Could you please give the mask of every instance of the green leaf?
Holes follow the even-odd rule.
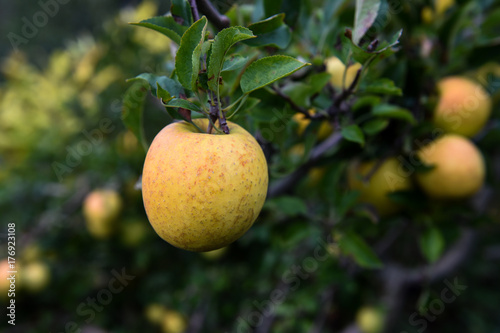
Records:
[[[378,133],[385,129],[389,124],[389,120],[385,119],[376,119],[369,121],[363,125],[363,132],[364,132],[369,135],[373,135]]]
[[[169,107],[176,107],[186,109],[203,114],[203,112],[201,108],[197,105],[187,100],[179,98],[176,98],[171,100],[164,106]]]
[[[376,63],[376,61],[386,58],[391,55],[395,53],[397,50],[396,46],[399,44],[399,40],[402,34],[403,29],[394,34],[389,42],[385,42],[381,44],[377,50],[370,52],[362,48],[357,45],[348,37],[344,33],[341,37],[343,47],[351,50],[353,59],[358,62],[364,65],[368,62],[372,63]]]
[[[264,14],[267,17],[278,13],[281,11],[281,7],[283,2],[283,0],[263,0]]]
[[[288,26],[295,27],[303,8],[307,5],[306,4],[303,0],[288,0],[284,1],[281,7],[281,13],[282,11],[285,15],[285,22]]]
[[[361,96],[353,105],[351,110],[355,111],[362,108],[376,105],[381,103],[381,98],[377,96]]]
[[[281,13],[282,14],[277,14],[267,18],[261,21],[250,24],[248,27],[255,35],[257,35],[270,32],[277,29],[283,25],[284,23],[285,14]]]
[[[221,72],[231,71],[239,69],[243,67],[246,63],[248,59],[247,57],[244,57],[239,54],[235,54],[225,60],[223,65],[222,68]]]
[[[200,66],[200,58],[201,48],[205,38],[205,34],[207,26],[207,21],[206,17],[203,17],[197,21],[189,28],[187,30],[182,37],[180,45],[176,55],[175,63],[175,67],[179,80],[183,87],[189,90],[195,90],[196,83]]]
[[[171,100],[173,98],[169,92],[161,87],[160,84],[157,83],[157,87],[156,85],[157,91],[157,97],[161,99],[163,102],[167,102]]]
[[[296,216],[300,214],[307,215],[307,207],[302,199],[296,197],[288,196],[282,196],[268,200],[267,199],[266,206],[268,209],[275,210],[279,211],[288,216]]]
[[[311,65],[308,63],[304,63],[291,57],[282,55],[274,55],[276,56],[271,56],[260,59],[252,63],[246,70],[242,76],[240,83],[243,93],[248,93],[266,86],[280,79],[289,75],[306,66]]]
[[[158,76],[153,74],[147,73],[143,73],[133,78],[126,81],[131,82],[139,80],[148,82],[150,88],[153,95],[166,101],[174,97],[178,97],[183,92],[183,88],[177,81],[165,76]],[[160,89],[157,88],[160,87]]]
[[[362,146],[364,146],[365,140],[364,135],[359,126],[353,124],[342,128],[341,133],[342,135],[346,140],[358,143]]]
[[[348,231],[340,236],[338,243],[339,247],[343,253],[352,257],[361,267],[368,268],[381,268],[383,264],[375,253],[368,245],[368,244],[355,233],[351,231]]]
[[[376,116],[392,118],[398,119],[405,120],[412,124],[417,123],[411,112],[408,110],[395,105],[385,104],[379,104],[374,107],[372,114]]]
[[[438,260],[444,250],[445,244],[443,237],[440,231],[436,227],[432,227],[427,229],[420,238],[420,247],[422,252],[428,261],[432,263]]]
[[[193,19],[190,5],[188,1],[189,0],[172,0],[171,11],[172,15],[176,16],[182,19],[182,25],[189,27],[193,24]]]
[[[480,32],[478,44],[481,45],[498,45],[500,41],[500,30],[498,22],[500,22],[500,8],[497,8],[488,14],[482,23],[479,29]]]
[[[137,139],[147,151],[148,146],[145,140],[144,135],[142,116],[145,99],[149,91],[148,82],[140,81],[134,83],[131,87],[126,90],[122,108],[122,120],[127,128],[135,135]]]
[[[226,54],[231,47],[237,42],[251,38],[255,38],[251,30],[243,27],[232,27],[221,30],[215,37],[212,47],[208,67],[208,87],[214,91],[218,91],[220,73],[223,67]]]
[[[357,191],[348,191],[347,193],[343,193],[343,194],[339,196],[339,201],[337,206],[336,215],[339,218],[343,218],[351,208],[353,208],[358,201],[358,200],[360,193]]]
[[[203,113],[199,106],[196,105],[192,103],[187,100],[180,98],[174,98],[164,104],[167,107],[173,107],[178,108],[178,107],[182,108],[201,113]]]
[[[181,37],[188,28],[179,24],[178,24],[172,16],[159,16],[144,20],[143,20],[138,23],[130,23],[133,25],[145,27],[159,32],[168,37],[173,41],[179,45],[181,41]]]
[[[356,6],[354,26],[353,37],[353,41],[357,46],[361,39],[372,25],[375,21],[381,4],[381,0],[356,0]]]
[[[296,104],[300,106],[307,107],[311,107],[311,97],[316,94],[320,92],[323,88],[330,80],[330,74],[323,72],[309,75],[305,82],[293,82],[289,84],[282,88],[282,92],[288,96]]]
[[[251,40],[244,42],[248,45],[256,47],[267,46],[273,46],[282,49],[286,48],[289,44],[291,40],[291,30],[284,22],[285,14],[278,14],[264,20],[252,24],[248,27],[257,37]]]
[[[386,78],[382,78],[370,83],[367,86],[363,87],[363,92],[377,94],[393,95],[398,96],[402,96],[402,90],[394,85],[394,82],[391,80]]]

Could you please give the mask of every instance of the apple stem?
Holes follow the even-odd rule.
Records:
[[[221,128],[221,130],[226,134],[230,134],[229,129],[227,124],[225,112],[221,111],[219,113],[219,101],[216,96],[214,92],[210,91],[209,94],[211,98],[209,101],[210,107],[209,114],[210,122],[208,126],[207,133],[211,134],[213,127],[218,120]]]
[[[229,129],[227,124],[225,112],[221,111],[220,115],[221,115],[219,122],[221,126],[222,131],[226,134],[229,134]]]
[[[228,17],[219,13],[219,12],[209,0],[194,0],[191,2],[196,2],[198,10],[207,17],[207,18],[217,29],[221,30],[230,26],[230,21]]]
[[[193,17],[194,21],[198,21],[200,18],[200,17],[197,5],[196,0],[190,0],[189,2],[190,4]]]

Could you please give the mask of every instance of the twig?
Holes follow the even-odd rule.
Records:
[[[385,290],[386,294],[384,298],[387,306],[387,316],[385,319],[384,332],[390,332],[394,331],[394,326],[400,313],[405,296],[404,292],[408,287],[421,284],[424,282],[433,283],[447,276],[460,267],[466,260],[472,251],[476,236],[476,232],[471,229],[464,229],[460,238],[442,257],[438,262],[430,265],[411,269],[403,268],[395,264],[387,264],[381,273],[381,278],[385,283]]]
[[[360,329],[359,328],[356,323],[352,323],[342,330],[341,333],[362,333]]]
[[[362,179],[363,183],[368,183],[373,176],[379,169],[386,160],[387,160],[388,156],[384,156],[377,161],[369,171]]]
[[[311,329],[308,333],[320,333],[324,331],[323,328],[325,324],[326,319],[335,293],[334,287],[333,286],[326,290],[326,291],[322,296],[322,300],[319,312]]]
[[[229,18],[224,15],[220,14],[217,10],[211,3],[209,0],[196,0],[197,6],[200,12],[206,16],[210,22],[214,24],[217,29],[221,30],[230,26],[230,22]]]
[[[222,130],[225,134],[229,134],[229,128],[226,120],[226,116],[225,112],[221,111],[219,115],[219,122]]]
[[[277,196],[282,194],[289,190],[292,186],[296,184],[319,159],[329,150],[339,144],[342,138],[342,134],[335,132],[329,137],[324,141],[313,149],[311,153],[308,161],[296,170],[289,175],[277,181],[270,187],[268,195],[269,198]]]
[[[198,21],[200,18],[199,12],[198,11],[197,4],[196,0],[189,0],[190,5],[194,21]]]
[[[200,332],[203,328],[203,325],[207,315],[208,307],[208,303],[207,299],[206,299],[201,302],[194,312],[190,317],[188,327],[186,330],[186,333],[196,333]]]
[[[255,333],[267,333],[271,331],[272,327],[273,324],[276,318],[276,310],[273,310],[271,314],[266,314],[262,323],[255,329]],[[283,294],[282,298],[285,300],[290,290],[289,285],[282,281],[280,281],[276,287],[275,290],[280,290]]]
[[[291,108],[298,112],[303,114],[306,118],[310,119],[314,117],[313,116],[307,109],[300,106],[295,103],[290,97],[285,94],[279,89],[278,88],[273,86],[272,89],[277,95],[283,99],[289,104]]]
[[[340,107],[341,103],[345,101],[349,96],[353,94],[361,75],[362,70],[363,68],[362,67],[357,70],[356,75],[354,79],[348,88],[343,90],[339,96],[335,98],[333,105],[334,106],[338,108]]]

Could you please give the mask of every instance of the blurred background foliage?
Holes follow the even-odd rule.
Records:
[[[157,332],[251,332],[252,321],[260,323],[254,332],[347,332],[355,321],[365,333],[375,333],[381,321],[391,322],[392,331],[418,332],[423,324],[410,319],[415,312],[420,320],[450,281],[456,279],[468,287],[434,319],[424,320],[426,332],[500,332],[499,309],[500,246],[499,185],[500,176],[499,125],[500,68],[498,58],[500,4],[495,0],[458,1],[442,13],[429,1],[396,2],[384,1],[379,13],[389,12],[390,6],[401,6],[377,31],[377,38],[384,41],[402,28],[401,50],[371,68],[361,84],[367,86],[381,77],[390,78],[404,94],[383,99],[415,111],[419,125],[410,128],[399,121],[388,121],[385,127],[367,134],[364,146],[346,140],[329,152],[285,194],[269,198],[256,224],[244,237],[222,251],[208,254],[191,253],[173,248],[158,237],[148,223],[137,186],[145,155],[143,148],[121,122],[122,99],[130,84],[125,80],[143,72],[170,75],[176,48],[164,35],[127,24],[168,12],[168,1],[107,1],[61,4],[59,13],[27,44],[14,53],[6,42],[1,47],[0,118],[0,207],[4,237],[8,223],[16,222],[18,279],[16,283],[16,327],[0,322],[1,331],[10,332]],[[356,201],[357,193],[347,188],[346,171],[350,160],[411,153],[413,141],[429,131],[428,112],[436,102],[435,84],[442,76],[458,74],[479,80],[491,95],[495,107],[489,124],[474,140],[486,158],[488,183],[471,201],[455,203],[434,202],[417,189],[394,195],[394,199],[405,207],[399,214],[381,218]],[[292,41],[284,51],[269,47],[263,52],[288,54],[313,63],[317,76],[296,77],[282,89],[301,107],[319,109],[329,101],[324,93],[312,102],[327,56],[340,55],[341,33],[353,24],[354,1],[291,1],[274,8],[267,0],[246,3],[216,2],[217,7],[230,16],[232,23],[247,25],[282,10],[288,13],[286,22],[292,29]],[[302,125],[288,102],[264,90],[252,94],[262,102],[234,119],[259,137],[267,154],[272,181],[278,181],[301,167],[318,141],[319,124]],[[431,267],[458,243],[473,259],[435,280],[421,280],[402,291],[391,288],[399,275],[382,267]],[[90,231],[81,207],[89,192],[103,188],[118,193],[121,204],[113,229],[100,236]],[[2,5],[1,31],[20,31],[21,18],[40,10],[36,5],[12,1]],[[148,143],[158,131],[172,120],[154,98],[148,97],[144,117]],[[106,304],[91,306],[89,299],[102,297],[115,273],[124,271],[133,278]],[[460,236],[462,228],[472,229],[478,238],[472,251]],[[269,301],[277,292],[285,299],[268,314]],[[327,255],[313,266],[307,259],[318,249]],[[265,136],[277,116],[282,129]],[[2,257],[7,246],[2,238]],[[7,298],[2,288],[2,305]]]

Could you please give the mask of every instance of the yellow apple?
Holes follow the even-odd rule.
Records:
[[[253,224],[261,210],[267,194],[268,178],[267,163],[261,148],[253,136],[236,124],[228,122],[230,134],[212,134],[200,133],[195,126],[186,122],[176,122],[167,126],[160,131],[149,148],[144,165],[142,182],[143,198],[145,209],[150,222],[157,234],[167,242],[179,248],[199,252],[214,250],[228,245],[242,236]],[[205,130],[208,124],[208,119],[195,119],[197,126]]]
[[[32,292],[38,292],[42,290],[47,286],[50,281],[50,270],[47,264],[40,261],[35,261],[19,267],[20,279],[22,283],[22,286]]]
[[[438,84],[439,100],[434,112],[433,121],[436,126],[448,133],[454,133],[466,136],[471,137],[478,133],[484,126],[490,115],[492,107],[492,102],[487,92],[478,84],[468,79],[455,76],[442,79]]]
[[[42,254],[42,251],[39,246],[35,243],[31,243],[26,246],[22,252],[22,259],[25,263],[26,262],[34,261],[40,258]]]
[[[340,89],[349,87],[355,79],[357,71],[361,68],[361,64],[356,63],[347,67],[347,71],[345,65],[338,57],[332,56],[326,60],[326,70],[331,76],[330,83],[336,88]],[[345,73],[345,85],[343,85],[344,71]]]
[[[323,167],[314,167],[309,170],[307,177],[308,182],[308,186],[313,187],[317,186],[323,178],[324,177],[327,170]]]
[[[3,297],[7,296],[7,292],[10,288],[10,281],[6,279],[8,279],[10,275],[7,271],[11,271],[10,267],[9,266],[8,259],[4,259],[0,261],[0,293],[1,293],[0,297]]]
[[[142,243],[145,239],[147,235],[150,230],[148,226],[147,227],[148,222],[144,219],[144,220],[139,219],[135,219],[131,218],[133,219],[128,219],[122,222],[121,225],[120,239],[123,244],[130,247],[136,247]]]
[[[388,216],[398,211],[401,208],[387,196],[392,192],[411,189],[412,185],[411,178],[400,171],[401,165],[399,161],[395,158],[390,158],[383,162],[367,182],[363,180],[378,162],[373,161],[356,164],[351,164],[348,169],[348,184],[351,189],[360,191],[359,201],[373,206],[381,216]]]
[[[436,12],[436,14],[440,16],[440,15],[444,14],[447,10],[455,4],[455,1],[453,0],[436,0],[434,1],[434,5]]]
[[[122,133],[118,136],[117,149],[120,153],[120,154],[128,156],[128,155],[132,155],[140,150],[140,146],[138,141],[134,134],[129,130],[125,131],[127,132]]]
[[[164,315],[162,322],[162,328],[164,333],[182,333],[186,330],[187,326],[187,322],[183,315],[176,311],[171,310],[167,310]]]
[[[122,208],[122,201],[118,193],[113,190],[102,189],[91,192],[85,199],[83,205],[83,213],[85,217],[88,230],[95,238],[108,238],[114,229],[115,220],[119,215]]]
[[[433,9],[429,6],[424,6],[421,13],[421,18],[424,23],[426,24],[430,24],[434,22],[434,13]]]
[[[478,191],[484,183],[485,173],[485,164],[482,155],[475,145],[466,138],[455,134],[446,134],[421,149],[418,153],[420,160],[427,165],[433,165],[435,168],[426,173],[417,173],[417,180],[421,187],[430,197],[446,199],[457,199],[467,197],[472,195]]]
[[[369,306],[365,306],[360,308],[356,315],[356,323],[362,333],[377,333],[381,332],[384,324],[383,312],[379,309]]]
[[[161,324],[164,317],[167,311],[166,307],[161,304],[157,303],[152,303],[147,306],[145,310],[145,315],[148,320],[149,321],[154,324]]]
[[[297,135],[302,136],[306,129],[309,124],[310,124],[311,120],[307,118],[301,113],[296,113],[291,119],[298,124]],[[323,120],[320,125],[318,131],[317,135],[319,142],[325,139],[333,133],[333,128],[327,120]],[[311,108],[310,112],[314,115],[317,112]]]

